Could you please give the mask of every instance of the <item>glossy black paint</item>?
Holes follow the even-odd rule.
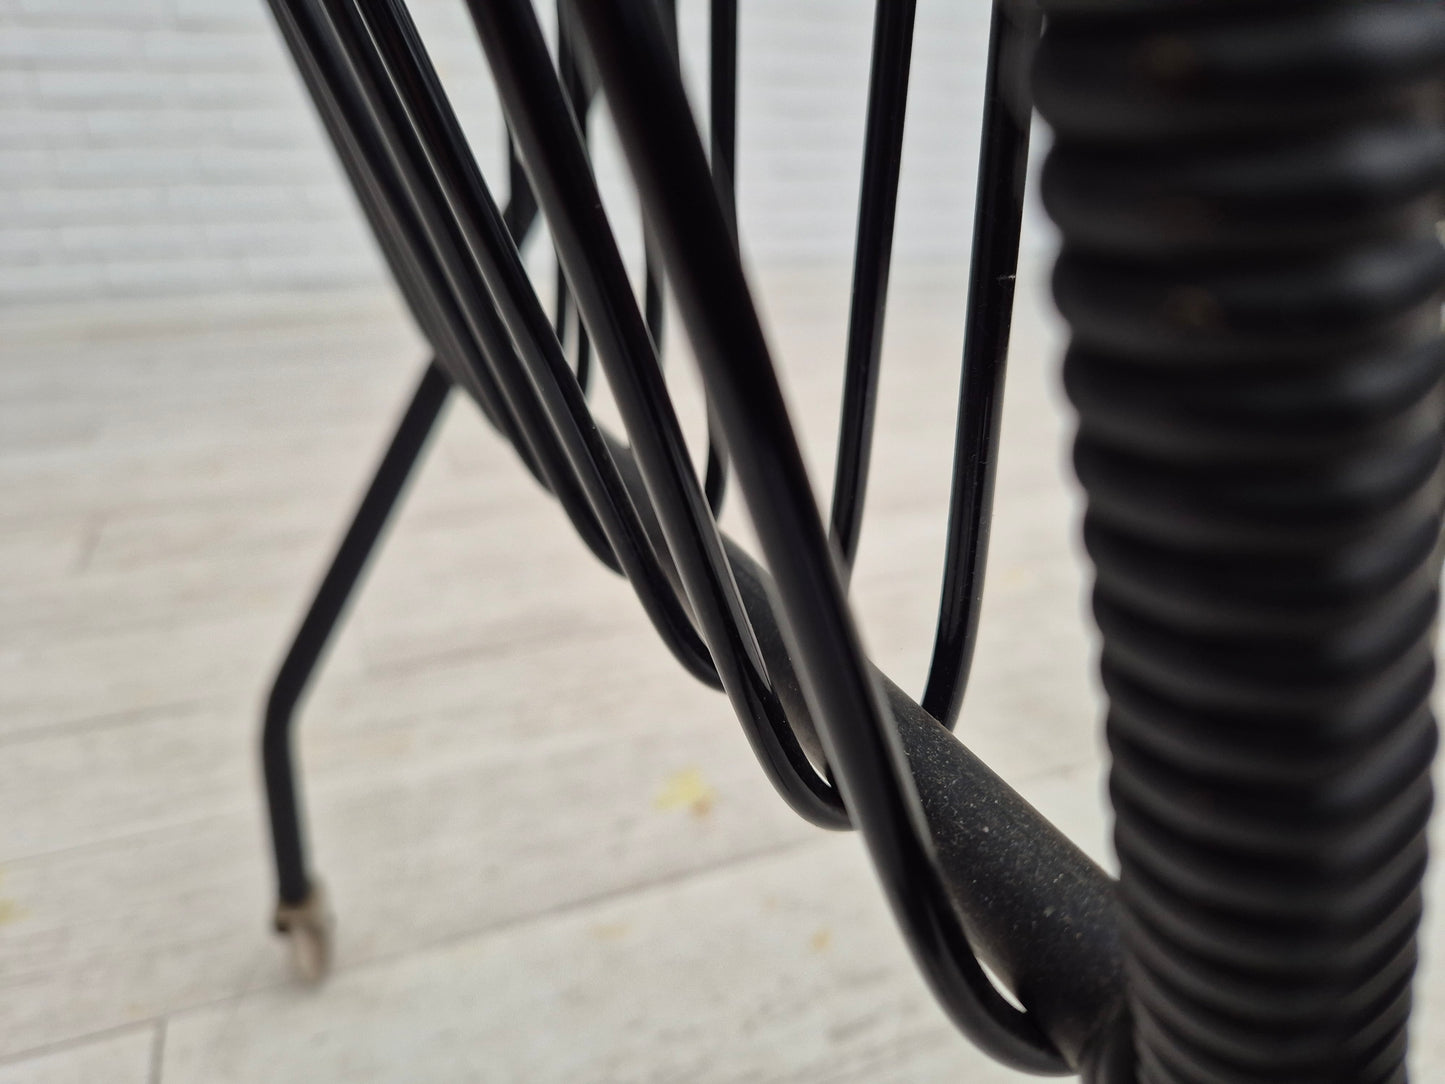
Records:
[[[712,6],[712,168],[692,123],[664,26],[647,4],[586,4],[574,13],[591,43],[571,85],[554,74],[529,4],[483,0],[471,4],[528,177],[513,172],[510,212],[497,212],[400,0],[272,0],[278,19],[407,296],[446,369],[524,454],[604,562],[625,570],[671,649],[703,680],[722,678],[762,764],[789,804],[816,824],[859,827],[920,965],[958,1024],[998,1058],[1032,1071],[1059,1072],[1082,1064],[1120,1002],[1114,887],[1103,873],[868,662],[850,622],[842,570],[836,566],[806,478],[741,270],[733,217],[737,6],[725,0]],[[766,571],[719,531],[673,416],[655,351],[600,207],[575,115],[596,60],[605,79],[654,237],[705,373],[716,432],[738,450],[740,479],[764,547]],[[630,446],[598,427],[515,253],[539,202],[545,210],[567,278],[622,412]],[[283,901],[298,902],[307,887],[289,753],[290,710],[267,725],[267,775]],[[978,967],[975,950],[1031,1009],[1026,1017],[1007,1005]],[[303,688],[320,649],[296,667]],[[322,644],[340,613],[339,605],[323,620]]]
[[[262,756],[280,902],[299,906],[310,893],[298,807],[291,741],[292,721],[298,704],[378,540],[446,403],[453,382],[435,361],[428,365],[275,677],[266,705],[262,742]]]
[[[303,3],[277,2],[275,13],[398,280],[423,329],[445,352],[429,370],[411,410],[407,414],[359,512],[283,664],[268,702],[262,744],[280,897],[284,903],[298,903],[305,896],[308,880],[294,784],[290,737],[296,704],[342,611],[405,476],[421,452],[425,434],[418,412],[429,400],[439,371],[446,370],[471,394],[494,424],[514,439],[529,466],[534,466],[537,447],[554,466],[538,476],[544,485],[558,477],[576,487],[576,476],[559,473],[554,463],[563,454],[556,437],[536,427],[537,403],[520,395],[529,424],[525,436],[514,421],[513,402],[497,386],[497,373],[472,342],[459,299],[450,291],[437,246],[416,243],[423,230],[414,192],[406,189],[400,171],[390,169],[383,138],[354,83],[349,82],[328,23],[317,8]],[[686,638],[691,629],[633,511],[631,524],[608,522],[613,530],[631,541],[621,552],[636,555],[640,568],[628,570],[635,586],[653,599],[644,606],[660,611],[676,631],[663,637],[676,643],[687,665],[703,681],[717,681],[699,644],[689,651]],[[522,178],[513,173],[514,196],[500,226],[508,240],[524,236],[535,217],[536,205]],[[627,501],[614,469],[611,499]],[[599,444],[594,453],[605,459],[607,448]],[[610,549],[597,554],[610,565]]]
[[[901,0],[876,6],[862,175],[845,364],[845,375],[833,490],[830,537],[840,556],[845,577],[852,573],[861,527],[871,447],[904,129],[915,12],[915,0]]]
[[[545,58],[545,44],[530,7],[522,13],[503,4],[469,3],[533,189],[545,210],[552,234],[620,412],[684,589],[728,694],[760,763],[789,805],[812,823],[831,828],[847,827],[848,820],[836,790],[809,762],[778,702],[732,579],[716,524],[696,476],[644,322],[635,301],[582,146],[566,123],[560,88]],[[680,80],[660,20],[657,31],[664,52],[659,62]],[[705,164],[707,200],[713,201],[711,176]]]
[[[589,125],[593,88],[584,75],[581,58],[577,56],[572,21],[563,5],[559,3],[557,11],[558,31],[558,68],[567,97],[584,144],[589,141]],[[575,309],[560,261],[556,267],[554,332],[558,341],[565,349],[569,333],[575,324],[575,370],[578,383],[584,393],[588,390],[591,372],[590,345],[585,328],[575,316]],[[530,192],[515,156],[515,147],[508,136],[509,169],[513,177],[513,193],[520,186]],[[513,241],[521,248],[522,239],[513,233]]]
[[[558,430],[528,378],[495,308],[484,303],[485,286],[466,238],[448,212],[445,194],[427,168],[425,153],[405,119],[387,108],[391,104],[384,73],[353,53],[355,41],[366,32],[347,5],[316,4],[313,0],[287,0],[277,5],[297,29],[348,122],[359,132],[368,170],[385,181],[388,199],[411,230],[429,239],[425,253],[438,278],[428,285],[458,313],[463,350],[456,359],[439,355],[459,379],[486,389],[515,420],[521,441],[547,489],[556,496],[582,540],[602,562],[617,571],[621,568],[608,529],[626,534],[627,522],[602,524],[585,487],[600,485],[598,478],[577,474]],[[680,630],[686,625],[660,611],[665,639],[696,660]],[[648,604],[666,608],[666,594],[655,596],[648,590]],[[577,406],[578,417],[588,416],[584,402]]]
[[[731,452],[737,475],[775,585],[785,636],[817,723],[829,764],[919,966],[954,1022],[995,1059],[1036,1072],[1067,1072],[1068,1065],[1036,1021],[1001,998],[979,965],[937,868],[934,846],[890,707],[863,650],[777,382],[776,374],[725,215],[716,203],[698,198],[711,179],[676,69],[666,62],[664,34],[655,12],[624,0],[589,0],[576,8],[686,326]],[[555,130],[525,134],[517,115],[532,103],[526,92],[508,95],[502,68],[528,54],[528,40],[540,38],[526,0],[473,1],[472,7],[544,214],[552,221],[553,207],[534,153]]]
[[[976,638],[981,604],[1000,432],[1005,370],[1010,334],[1028,158],[1030,111],[1020,67],[1040,33],[1041,15],[1032,4],[995,0],[992,10],[960,392],[944,572],[934,649],[921,706],[951,730],[959,716]]]
[[[709,121],[710,163],[720,204],[736,232],[736,199],[737,79],[739,16],[737,0],[711,0],[709,31],[710,66],[709,75]]]
[[[664,340],[665,298],[661,271],[654,248],[649,239],[645,237],[644,250],[644,318],[654,346],[654,352],[661,363],[664,357]],[[679,47],[676,0],[654,0],[661,15],[674,61],[679,57]]]
[[[736,234],[736,176],[738,13],[737,0],[711,0],[709,14],[709,117],[710,165],[719,200]],[[721,512],[726,492],[728,473],[727,453],[713,413],[708,411],[708,447],[704,486],[709,505],[716,516]]]
[[[480,287],[475,297],[465,299],[481,325],[490,319],[507,338],[493,353],[504,363],[495,367],[504,390],[518,399],[538,403],[624,573],[639,589],[645,607],[663,638],[688,670],[709,685],[719,681],[709,653],[659,564],[608,447],[590,413],[527,277],[504,221],[478,171],[402,5],[391,3],[362,4],[353,9],[335,2],[344,38],[369,67],[365,82],[393,146],[410,151],[408,166],[420,192],[434,186],[434,208],[440,221],[460,239],[468,270]],[[576,130],[565,107],[559,119],[576,140]],[[574,281],[574,291],[585,314],[584,297]],[[368,43],[375,43],[375,54],[367,54]]]

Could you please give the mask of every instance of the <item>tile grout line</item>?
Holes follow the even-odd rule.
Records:
[[[327,980],[395,963],[410,956],[435,951],[473,938],[486,937],[519,929],[536,922],[582,913],[590,908],[622,900],[631,895],[682,885],[716,872],[722,872],[820,845],[839,836],[834,832],[765,848],[703,867],[666,874],[653,879],[561,903],[544,910],[515,915],[469,930],[459,931],[401,950],[377,955],[331,971]],[[161,1084],[166,1036],[171,1018],[244,1000],[248,997],[294,985],[294,978],[272,983],[266,983],[172,1008],[164,1015],[132,1021],[71,1036],[0,1056],[0,1068],[17,1064],[149,1027],[153,1029],[150,1084]]]
[[[35,1059],[61,1053],[94,1043],[141,1031],[148,1027],[152,1029],[165,1018],[157,1017],[140,1019],[74,1035],[6,1054],[0,1057],[0,1068],[19,1065]]]
[[[67,579],[72,580],[79,576],[83,576],[88,570],[92,559],[99,546],[100,540],[110,514],[104,511],[88,516],[83,529],[81,545],[74,561],[68,571]]]
[[[161,1016],[155,1021],[150,1056],[150,1064],[148,1078],[148,1084],[161,1084],[168,1023],[168,1016]]]
[[[122,835],[79,841],[50,849],[11,855],[3,859],[4,865],[15,866],[99,847],[106,848],[188,827],[235,817],[243,813],[243,807],[254,808],[257,801],[264,803],[264,792],[257,789],[250,792],[246,800],[211,812],[177,821],[168,821],[129,831]],[[1081,761],[1054,765],[1035,771],[1023,772],[1006,779],[1005,783],[1012,789],[1057,778],[1066,778],[1094,767],[1089,763]],[[766,850],[736,857],[736,862],[744,862],[753,857],[762,857],[803,843],[785,844]],[[464,718],[469,709],[459,708],[437,716],[444,723],[453,717]],[[642,882],[634,887],[640,889],[671,883],[668,876],[652,881]],[[395,729],[404,722],[387,720],[377,726],[379,730]],[[208,702],[198,700],[192,704],[171,705],[178,711]],[[324,800],[325,787],[318,791],[317,797]],[[725,868],[734,862],[725,862],[713,868]],[[10,743],[0,737],[0,749]],[[675,877],[685,878],[693,873],[682,873]],[[561,904],[564,909],[574,904]],[[583,905],[591,900],[577,901]]]
[[[322,985],[342,977],[393,964],[410,957],[432,952],[470,940],[512,932],[534,924],[584,913],[590,909],[656,890],[680,886],[715,873],[725,873],[752,863],[778,858],[790,853],[824,845],[827,841],[839,838],[837,833],[828,833],[801,840],[776,845],[696,869],[678,871],[635,884],[612,889],[536,911],[506,917],[470,930],[461,930],[400,950],[382,953],[329,971]],[[295,978],[286,978],[277,982],[265,983],[175,1009],[167,1015],[175,1017],[240,1001],[246,998],[295,985]]]
[[[0,747],[67,738],[180,716],[190,712],[226,705],[228,701],[223,696],[186,698],[98,714],[74,717],[54,722],[28,726],[0,733]]]

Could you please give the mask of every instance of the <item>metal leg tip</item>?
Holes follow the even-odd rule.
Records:
[[[287,938],[291,951],[293,966],[299,978],[308,983],[319,983],[329,972],[332,959],[335,921],[322,886],[316,883],[302,902],[293,904],[283,902],[278,905],[274,918],[275,929]]]

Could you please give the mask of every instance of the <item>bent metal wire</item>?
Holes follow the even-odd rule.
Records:
[[[1157,805],[1136,809],[1177,735],[1147,753],[1149,708],[1120,715],[1115,782],[1129,798],[1120,813],[1127,891],[1122,912],[1113,882],[953,737],[977,630],[1021,214],[1030,113],[1021,72],[1039,39],[1041,12],[1029,3],[996,0],[992,13],[973,249],[945,566],[933,657],[920,705],[873,667],[860,647],[845,589],[862,521],[914,23],[913,0],[877,3],[836,476],[827,526],[814,500],[738,254],[734,206],[737,0],[711,0],[708,154],[682,89],[671,0],[578,0],[559,9],[555,68],[529,0],[466,0],[509,123],[509,205],[502,212],[477,166],[402,0],[270,0],[274,14],[406,300],[435,353],[277,676],[267,705],[262,750],[278,882],[277,922],[313,970],[324,969],[330,938],[324,901],[306,862],[291,740],[298,703],[452,387],[474,400],[604,564],[627,577],[663,641],[690,673],[726,693],[764,770],[790,807],[820,827],[858,829],[917,964],[953,1021],[981,1048],[1009,1066],[1040,1073],[1084,1072],[1092,1081],[1325,1079],[1315,1035],[1338,1032],[1329,1011],[1296,1019],[1289,991],[1272,988],[1271,1015],[1254,1029],[1277,1040],[1265,1055],[1219,1017],[1211,989],[1239,989],[1250,966],[1277,967],[1262,948],[1229,973],[1199,958],[1202,942],[1178,931],[1197,917],[1181,901],[1140,909],[1141,890],[1178,874],[1157,853]],[[1145,0],[1101,16],[1087,0],[1059,0],[1051,14],[1039,85],[1050,92],[1158,17],[1190,48],[1228,23],[1228,0],[1194,0],[1183,15],[1158,16]],[[599,89],[612,112],[644,208],[646,268],[640,309],[599,198],[587,153],[587,113]],[[709,395],[709,454],[701,485],[660,373],[664,280],[674,296]],[[1060,132],[1056,192],[1098,200],[1087,182],[1069,190],[1067,165],[1091,162],[1087,91],[1051,110]],[[1387,68],[1406,40],[1445,43],[1439,6],[1396,0],[1367,6],[1408,15],[1370,37]],[[545,314],[517,253],[540,210],[559,258],[556,310]],[[762,545],[760,563],[719,530],[716,518],[731,465]],[[626,430],[624,441],[594,422],[585,397],[593,356],[607,377]],[[1370,1072],[1329,1079],[1403,1080],[1403,1045],[1373,1052]],[[1396,1010],[1362,1020],[1344,1039],[1362,1047],[1400,1031]],[[1392,951],[1412,938],[1418,905],[1400,921],[1375,918]],[[1352,977],[1362,991],[1397,993],[1401,965],[1392,962],[1383,988],[1362,963]],[[1419,862],[1369,902],[1385,908],[1419,882]],[[1082,375],[1069,385],[1083,415],[1082,450],[1097,413]],[[1065,241],[1111,221],[1079,218],[1063,203]],[[1414,855],[1413,836],[1371,851],[1380,863]],[[1303,899],[1327,902],[1334,887],[1295,879]],[[1106,302],[1067,312],[1079,334]],[[1100,554],[1101,591],[1121,580],[1115,563]],[[1120,633],[1105,623],[1106,675]],[[983,963],[1013,992],[1021,1011],[994,988]],[[1232,927],[1240,935],[1268,936],[1268,922]],[[1409,746],[1414,780],[1429,749]],[[1436,294],[1410,294],[1416,309]]]

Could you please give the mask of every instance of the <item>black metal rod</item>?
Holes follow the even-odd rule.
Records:
[[[849,575],[856,556],[863,513],[873,433],[880,354],[882,343],[907,99],[915,13],[915,0],[886,0],[876,5],[863,163],[846,352],[845,376],[833,491],[830,537],[842,560],[844,575]]]
[[[564,4],[559,0],[557,7],[558,33],[558,70],[584,144],[589,144],[589,119],[592,91],[582,72],[580,60],[576,55],[574,36]],[[557,340],[565,349],[574,309],[563,269],[559,260],[556,269],[556,289],[554,327]],[[590,378],[590,350],[585,328],[578,319],[576,323],[576,352],[575,371],[578,383],[584,393],[588,390]],[[514,155],[514,145],[508,136],[509,161],[520,174],[521,168]]]
[[[708,446],[704,480],[704,493],[709,507],[715,516],[720,515],[726,495],[728,472],[728,461],[725,447],[720,437],[716,423],[709,407],[708,426]]]
[[[810,822],[836,829],[849,823],[836,789],[810,764],[779,703],[737,593],[714,519],[696,477],[646,328],[636,304],[585,155],[565,110],[565,100],[545,57],[545,44],[530,5],[480,2],[468,3],[523,159],[616,400],[676,567],[725,688],[764,771],[791,807]],[[662,58],[678,84],[681,79],[654,11]],[[712,181],[704,166],[709,199]]]
[[[709,123],[710,165],[719,201],[735,231],[736,227],[736,165],[738,34],[739,25],[737,0],[710,0]]]
[[[655,266],[654,259],[649,250],[644,257],[644,306],[645,322],[659,358],[663,357],[663,342],[665,311],[665,302],[661,275]]]
[[[358,87],[398,171],[404,175],[432,246],[441,252],[458,301],[486,347],[504,395],[530,413],[535,411],[564,456],[565,482],[577,484],[592,522],[597,523],[662,639],[689,672],[714,687],[719,682],[708,653],[656,559],[607,449],[521,263],[432,72],[415,65],[413,50],[421,47],[409,22],[394,19],[395,12],[371,12],[381,25],[374,28],[360,9],[341,0],[324,0],[340,45],[353,65]]]
[[[295,778],[291,734],[296,708],[436,423],[453,382],[437,363],[429,363],[274,679],[266,704],[261,750],[280,902],[291,905],[303,903],[310,892]]]
[[[1000,432],[1005,372],[1011,326],[1028,157],[1030,110],[1027,101],[1010,100],[1005,87],[1005,70],[1040,33],[1041,17],[1034,5],[995,0],[992,11],[959,402],[944,572],[934,649],[921,706],[950,729],[955,725],[962,705],[979,624]],[[1021,98],[1024,84],[1020,78],[1007,89]]]
[[[921,969],[955,1023],[989,1054],[1011,1066],[1041,1072],[1067,1072],[1069,1067],[1033,1017],[1012,1007],[991,984],[975,955],[939,872],[933,840],[890,705],[864,653],[780,391],[774,367],[723,211],[715,201],[698,197],[712,185],[709,169],[676,69],[667,62],[665,37],[655,11],[627,0],[589,0],[576,6],[598,72],[707,386],[713,398],[776,592],[786,641],[824,742],[830,766]],[[488,56],[495,70],[507,66],[507,57],[528,58],[528,36],[540,38],[526,0],[473,0],[472,12],[489,31]],[[503,93],[539,202],[551,222],[553,204],[518,115],[520,102]]]
[[[894,683],[879,674],[915,779],[943,877],[973,946],[991,969],[1035,1014],[1072,1067],[1083,1065],[1116,1031],[1111,1027],[1125,1004],[1116,883]],[[783,704],[796,729],[816,741],[816,727],[772,602],[777,592],[770,574],[725,534],[724,545],[742,598]],[[646,505],[646,491],[628,448],[616,452],[622,472],[640,507]],[[649,519],[648,530],[660,536],[660,525]]]
[[[279,898],[282,904],[300,905],[310,892],[292,751],[296,709],[405,481],[417,459],[451,382],[459,380],[493,423],[512,441],[527,468],[546,486],[527,445],[520,439],[515,420],[483,367],[458,361],[471,349],[457,311],[437,285],[440,276],[433,262],[410,242],[416,226],[395,196],[395,179],[375,169],[366,133],[351,123],[335,90],[290,12],[277,3],[272,10],[399,285],[418,322],[440,352],[428,367],[283,663],[268,696],[261,745]],[[514,238],[523,238],[536,218],[537,207],[520,171],[514,170],[506,223]]]
[[[659,361],[665,359],[664,344],[665,298],[662,273],[644,225],[644,318]],[[678,61],[680,45],[678,32],[676,0],[655,0],[669,39],[674,61]]]
[[[310,890],[291,741],[298,702],[343,611],[389,511],[416,458],[430,424],[426,411],[438,409],[450,380],[440,366],[432,364],[427,373],[310,608],[278,674],[268,700],[261,743],[279,898],[284,905],[304,902]],[[336,70],[326,71],[319,66],[315,38],[305,33],[316,26],[297,20],[290,4],[276,3],[276,15],[352,176],[402,283],[420,290],[418,301],[428,304],[425,254],[415,246],[416,234],[403,232],[400,207],[390,205],[386,197],[395,195],[365,160],[362,118],[343,111]],[[505,225],[517,238],[524,234],[536,210],[524,181],[514,185]],[[476,367],[462,366],[463,374],[479,375]],[[475,396],[476,384],[467,385]]]
[[[504,220],[516,246],[521,249],[536,217],[538,208],[523,171],[516,157],[514,146],[509,136],[506,142],[507,169],[509,181],[509,202],[504,214]]]
[[[575,364],[574,371],[579,386],[585,395],[589,388],[591,372],[590,357],[590,346],[585,327],[579,319],[574,320],[570,292],[560,261],[556,267],[555,288],[557,299],[553,324],[555,335],[565,354],[569,335],[575,333]]]
[[[282,903],[298,903],[306,896],[307,880],[290,736],[295,720],[295,705],[355,584],[355,576],[376,538],[365,533],[398,470],[410,469],[406,443],[418,436],[416,416],[441,371],[437,359],[417,395],[368,491],[368,495],[287,657],[269,699],[262,740],[275,858]],[[450,347],[454,359],[472,350],[430,253],[414,244],[421,227],[397,192],[398,181],[380,165],[375,137],[343,93],[335,71],[323,70],[315,43],[288,5],[276,4],[276,17],[398,280],[429,337]],[[489,369],[476,356],[444,366],[478,401],[486,415],[511,439],[535,474],[528,446],[515,431],[509,405],[500,399]],[[512,196],[502,220],[509,235],[520,242],[535,220],[537,208],[521,171],[511,170]]]
[[[964,927],[994,970],[1041,1016],[1051,1037],[1076,1065],[1077,1056],[1117,1005],[1117,937],[1110,882],[1058,833],[879,674],[874,677],[882,682],[899,731],[898,740],[919,776],[922,816],[932,825],[948,891],[964,911]],[[736,577],[738,595],[785,712],[802,737],[813,737],[815,725],[803,687],[816,699],[815,678],[803,678],[793,668],[770,601],[778,591],[768,576],[727,538],[720,536],[728,572]],[[668,577],[678,578],[650,493],[631,451],[600,431]],[[419,230],[401,237],[403,251],[423,255],[428,248]],[[346,43],[352,61],[365,58],[355,39]],[[288,770],[286,782],[293,824],[296,801]],[[303,887],[294,903],[305,896],[298,827],[296,849]],[[306,0],[278,0],[278,10]],[[1031,930],[1027,938],[1017,936],[1021,922]],[[351,116],[348,121],[367,122],[367,117]]]
[[[589,131],[590,107],[595,89],[584,73],[582,59],[576,53],[575,33],[571,29],[566,4],[559,0],[558,5],[559,26],[565,33],[568,63],[563,70],[563,81],[584,145],[589,144]],[[575,322],[576,352],[575,370],[579,386],[585,394],[590,387],[591,367],[590,340],[585,326],[578,315]],[[565,275],[559,259],[557,266],[559,288],[566,290],[570,300],[570,290],[565,285]],[[572,308],[575,316],[575,302]]]
[[[736,235],[736,164],[738,17],[737,0],[711,0],[709,38],[709,116],[710,166],[719,201],[725,210],[731,227]],[[727,451],[720,436],[715,415],[708,407],[708,444],[704,489],[710,507],[716,515],[720,513],[726,496],[728,469]]]
[[[489,384],[516,420],[519,435],[539,469],[546,488],[554,494],[588,548],[609,568],[620,570],[618,560],[542,406],[528,388],[511,345],[493,310],[477,302],[485,292],[466,256],[465,246],[441,212],[442,202],[417,165],[417,148],[384,125],[367,94],[373,91],[337,40],[336,30],[327,14],[311,0],[274,0],[285,24],[294,27],[300,43],[351,129],[363,137],[357,142],[374,174],[387,178],[387,194],[401,200],[413,236],[428,238],[427,254],[442,279],[437,285],[460,315],[467,346],[459,361],[475,384]]]
[[[436,360],[448,370],[449,375],[472,395],[484,413],[512,443],[527,469],[546,489],[546,483],[486,367],[461,361],[473,349],[458,310],[439,284],[443,281],[434,260],[410,242],[419,228],[398,196],[395,179],[371,167],[377,153],[364,132],[350,123],[333,87],[303,39],[297,23],[283,7],[272,2],[274,16],[380,246],[414,318],[437,350]],[[513,174],[506,221],[514,236],[523,238],[536,219],[537,206],[519,168]]]

